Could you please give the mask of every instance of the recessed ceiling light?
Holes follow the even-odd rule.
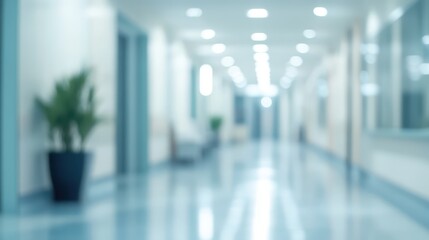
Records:
[[[199,78],[200,88],[200,94],[204,96],[209,96],[212,94],[213,90],[213,70],[211,66],[207,64],[200,66]]]
[[[247,17],[250,18],[267,18],[269,14],[268,15],[268,11],[265,9],[250,9],[247,13]]]
[[[255,53],[254,56],[254,60],[257,62],[268,62],[269,60],[269,55],[266,53]]]
[[[241,74],[237,74],[233,76],[231,76],[234,83],[241,83],[246,82],[246,80],[244,76],[240,73]]]
[[[315,38],[316,37],[316,33],[315,31],[311,29],[308,29],[304,31],[303,34],[306,38],[311,39]]]
[[[308,45],[304,43],[299,43],[301,44],[297,44],[296,48],[298,52],[304,54],[309,52],[310,50],[310,49],[309,45]]]
[[[241,76],[242,74],[241,69],[237,66],[233,66],[229,68],[228,71],[229,75],[233,77]]]
[[[202,9],[198,8],[190,8],[186,11],[186,15],[189,17],[195,18],[197,17],[201,17],[203,13]]]
[[[271,98],[269,97],[263,97],[261,100],[261,105],[265,108],[269,108],[272,106],[272,102],[273,103]]]
[[[255,63],[255,67],[258,68],[258,67],[265,68],[270,68],[270,65],[268,61],[256,61]]]
[[[290,83],[284,82],[280,82],[280,86],[285,89],[287,90],[288,88],[289,90],[292,84]]]
[[[314,15],[321,17],[324,17],[328,15],[328,10],[324,7],[315,7],[313,11]]]
[[[216,36],[216,32],[214,30],[210,29],[205,29],[207,30],[203,30],[201,33],[201,37],[206,40],[212,39]]]
[[[266,70],[262,69],[263,70],[258,69],[258,70],[255,69],[256,74],[258,83],[264,83],[271,82],[271,71],[270,69]]]
[[[271,69],[269,65],[267,66],[255,66],[255,72],[256,72],[258,76],[269,77],[270,77],[271,71]]]
[[[285,89],[289,89],[291,86],[293,82],[293,80],[288,77],[283,77],[280,81],[280,86]]]
[[[264,33],[254,33],[251,35],[251,39],[254,41],[266,41],[267,39],[267,35]]]
[[[290,64],[295,67],[300,67],[303,63],[303,59],[301,57],[297,56],[293,56],[290,60]]]
[[[268,52],[269,48],[266,44],[257,44],[253,46],[253,51],[256,52]]]
[[[234,58],[233,58],[229,56],[226,57],[225,57],[221,60],[221,64],[225,67],[230,67],[234,65],[235,63],[235,62]]]
[[[223,44],[216,44],[212,45],[212,51],[216,54],[220,54],[224,52],[225,52],[226,48],[227,47]]]
[[[362,94],[366,96],[376,96],[378,95],[380,91],[380,87],[375,83],[366,83],[362,85],[361,90]]]

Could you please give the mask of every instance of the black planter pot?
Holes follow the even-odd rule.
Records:
[[[85,173],[85,167],[89,158],[89,154],[82,152],[49,152],[49,166],[50,174],[53,190],[53,197],[54,201],[61,202],[79,202],[81,198],[82,186],[83,181]]]
[[[212,145],[215,149],[216,148],[220,146],[221,140],[220,133],[218,132],[214,132],[212,136]]]

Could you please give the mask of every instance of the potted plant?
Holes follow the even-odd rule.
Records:
[[[93,129],[100,123],[101,119],[96,112],[97,104],[95,98],[95,88],[89,82],[90,70],[84,70],[80,72],[62,80],[56,83],[54,92],[47,102],[37,97],[36,102],[47,121],[49,129],[48,134],[51,144],[51,149],[48,155],[49,168],[53,191],[53,197],[55,201],[79,201],[81,196],[81,190],[86,166],[89,159],[89,153],[85,151],[85,143]]]
[[[218,146],[220,142],[220,130],[222,126],[223,120],[224,119],[220,116],[212,116],[210,119],[210,127],[213,133],[213,142],[215,146]]]

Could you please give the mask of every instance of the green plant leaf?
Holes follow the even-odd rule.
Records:
[[[58,133],[62,146],[65,151],[72,151],[76,136],[79,140],[82,148],[89,135],[96,126],[101,122],[100,117],[96,113],[95,88],[89,85],[90,70],[85,69],[80,72],[59,81],[55,84],[55,90],[49,101],[44,101],[39,98],[36,99],[36,104],[39,106],[49,125],[49,137],[53,142],[55,133]]]
[[[212,130],[212,131],[217,132],[219,131],[221,127],[223,122],[223,118],[220,116],[214,116],[210,118],[210,126]]]

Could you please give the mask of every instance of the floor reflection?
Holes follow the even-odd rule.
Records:
[[[71,239],[112,239],[187,240],[239,240],[243,239],[268,240],[332,240],[429,239],[429,232],[393,206],[349,180],[341,169],[329,163],[326,156],[300,145],[284,143],[260,142],[224,147],[211,154],[209,158],[188,166],[171,166],[165,169],[153,171],[144,176],[124,178],[117,181],[111,192],[87,202],[81,206],[54,206],[42,208],[35,212],[24,213],[18,217],[4,216],[0,218],[0,239],[50,239],[54,240]],[[94,186],[89,191],[98,193],[103,186]]]

